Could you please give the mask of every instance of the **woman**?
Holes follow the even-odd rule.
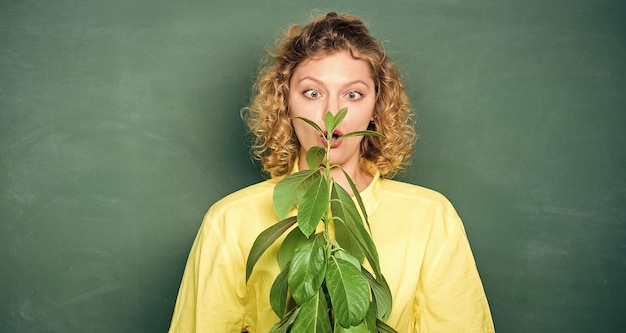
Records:
[[[342,166],[354,181],[369,213],[372,236],[378,249],[382,270],[390,286],[393,299],[392,312],[387,322],[399,332],[494,332],[488,305],[462,223],[451,204],[441,195],[431,190],[389,179],[408,162],[416,135],[410,121],[410,106],[397,68],[386,56],[384,49],[376,42],[362,22],[355,16],[330,14],[316,18],[304,27],[292,26],[259,74],[252,103],[242,113],[255,140],[251,150],[272,178],[236,192],[219,201],[208,211],[192,248],[179,292],[170,332],[267,332],[279,319],[269,306],[269,289],[279,270],[275,255],[279,244],[275,244],[260,258],[247,284],[245,280],[245,264],[251,247],[258,234],[277,221],[272,202],[273,188],[280,178],[294,171],[308,168],[303,156],[310,147],[325,145],[325,140],[309,125],[294,117],[304,117],[314,121],[323,128],[323,113],[348,108],[347,116],[334,133],[336,138],[343,133],[369,129],[381,133],[384,137],[354,137],[331,141],[331,162]],[[351,188],[341,173],[332,175],[344,189]]]

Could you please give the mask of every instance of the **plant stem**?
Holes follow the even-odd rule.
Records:
[[[332,133],[328,133],[326,138],[325,175],[325,180],[328,186],[329,191],[327,194],[329,197],[329,203],[326,212],[326,217],[324,223],[324,232],[326,244],[326,258],[329,259],[331,255],[332,251],[332,241],[330,235],[330,231],[329,226],[332,220],[332,212],[330,203],[331,199],[332,180],[330,176],[331,165],[330,164],[330,157],[331,145]]]

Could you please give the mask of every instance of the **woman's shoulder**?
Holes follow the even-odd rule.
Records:
[[[391,179],[385,179],[381,181],[385,197],[389,197],[395,200],[409,200],[430,201],[436,203],[450,204],[449,199],[441,193],[433,189],[422,186]]]
[[[210,210],[217,211],[225,211],[233,209],[244,209],[251,205],[255,205],[271,203],[274,188],[277,182],[275,179],[269,179],[248,186],[231,193],[220,199],[211,206]]]
[[[278,221],[272,204],[273,190],[276,182],[272,180],[267,180],[243,188],[225,196],[213,204],[205,214],[198,232],[198,236],[203,242],[208,239],[216,240],[222,244],[236,248],[246,244],[251,246],[258,234]]]
[[[387,213],[392,212],[404,215],[419,216],[419,220],[423,223],[426,221],[436,222],[437,221],[447,221],[447,223],[456,225],[460,223],[460,219],[456,210],[448,198],[438,191],[422,186],[394,180],[384,180],[382,183],[383,193],[380,208],[384,209]]]

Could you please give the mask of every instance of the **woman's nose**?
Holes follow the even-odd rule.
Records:
[[[329,96],[327,100],[327,111],[331,112],[333,115],[337,114],[340,110],[340,100],[338,97],[334,96]]]

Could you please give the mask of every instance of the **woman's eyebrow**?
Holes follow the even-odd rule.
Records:
[[[369,86],[364,80],[360,79],[356,79],[342,84],[342,86],[348,86],[357,84],[361,84],[367,86],[365,87],[369,87]],[[305,76],[296,83],[300,83],[306,80],[310,80],[316,82],[317,84],[324,85],[324,83],[320,80],[310,76]]]

